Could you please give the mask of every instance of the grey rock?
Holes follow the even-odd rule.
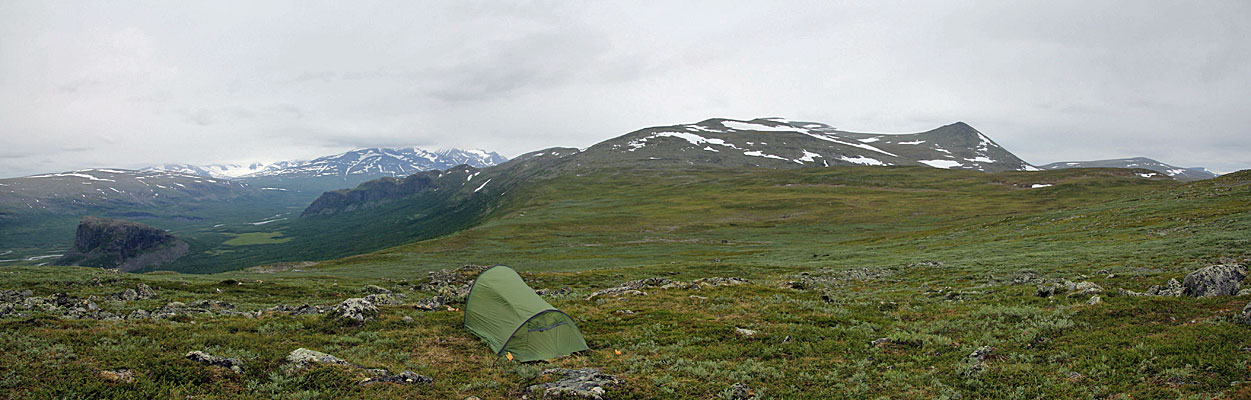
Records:
[[[596,297],[608,295],[618,296],[625,294],[646,295],[640,289],[655,287],[659,287],[674,283],[674,281],[664,278],[653,277],[627,282],[617,286],[597,291],[588,296],[585,300],[591,300]]]
[[[753,389],[747,384],[739,382],[732,385],[718,394],[718,398],[722,399],[737,400],[748,400],[757,398],[757,395]]]
[[[1036,295],[1039,297],[1048,298],[1053,297],[1059,287],[1055,284],[1044,284],[1037,287]]]
[[[739,336],[746,337],[752,337],[757,335],[758,331],[750,329],[740,328],[735,327],[735,334]]]
[[[576,398],[596,400],[603,400],[606,389],[621,384],[620,380],[614,376],[600,373],[598,369],[591,368],[577,369],[560,369],[550,369],[543,371],[543,375],[559,375],[564,378],[553,382],[530,386],[526,389],[527,393],[540,395],[545,398]]]
[[[1165,286],[1153,286],[1144,293],[1149,296],[1177,297],[1182,295],[1184,289],[1181,283],[1176,279],[1170,279]]]
[[[559,296],[566,295],[572,293],[572,289],[569,287],[565,287],[557,289],[539,289],[535,292],[541,296]]]
[[[1097,295],[1094,295],[1089,299],[1087,303],[1090,305],[1097,305],[1102,303],[1101,297]]]
[[[1251,295],[1251,289],[1242,289],[1235,295],[1240,296],[1246,296]]]
[[[311,306],[306,304],[298,306],[280,305],[269,308],[263,311],[287,314],[296,316],[305,315],[314,315],[322,313],[326,311],[320,306]]]
[[[1103,292],[1103,288],[1096,284],[1088,281],[1084,281],[1072,285],[1074,286],[1069,290],[1075,293],[1070,294],[1070,296],[1088,296],[1098,294]]]
[[[441,296],[435,296],[430,298],[418,301],[414,303],[414,308],[419,309],[417,310],[432,311],[442,309],[445,305],[444,298]]]
[[[299,348],[289,353],[286,359],[289,363],[301,367],[308,366],[314,364],[328,364],[348,366],[353,366],[343,359],[324,353],[303,348]]]
[[[634,315],[635,313],[634,311],[626,309],[621,309],[623,310],[619,310],[615,311],[615,314],[620,315]]]
[[[751,282],[743,278],[733,277],[711,277],[709,278],[704,278],[691,281],[691,286],[725,286],[749,284]]]
[[[1240,316],[1236,317],[1236,322],[1247,325],[1251,325],[1251,301],[1242,309]]]
[[[237,373],[242,373],[243,362],[239,359],[216,356],[200,351],[192,351],[184,355],[188,360],[195,362],[213,366],[217,366],[227,368]]]
[[[383,305],[392,305],[401,304],[400,295],[387,293],[389,294],[371,294],[363,298],[376,306]]]
[[[872,341],[871,340],[871,345],[874,346],[879,346],[885,344],[890,343],[891,340],[888,338],[882,337],[884,338],[879,338]]]
[[[134,380],[134,375],[132,371],[122,368],[124,369],[112,370],[105,370],[99,371],[99,376],[103,379],[107,381],[119,383],[132,383]]]
[[[414,385],[421,385],[428,384],[433,382],[433,378],[415,373],[407,370],[399,374],[391,375],[387,374],[380,376],[367,379],[361,382],[362,385],[368,385],[378,383],[388,383]]]
[[[372,318],[376,315],[378,311],[375,305],[371,302],[363,298],[351,298],[345,300],[334,308],[334,312],[338,317],[356,322],[357,323],[362,323]]]
[[[201,300],[190,303],[188,307],[206,310],[231,310],[236,307],[232,304],[227,302],[216,300]]]
[[[155,298],[157,295],[156,291],[148,285],[139,282],[135,290],[137,299],[146,299]]]
[[[408,322],[413,322],[414,320],[412,317],[408,316],[404,316],[402,319],[403,321]]]
[[[1186,296],[1197,297],[1227,296],[1237,294],[1241,288],[1241,282],[1245,277],[1247,273],[1246,269],[1236,263],[1228,265],[1218,265],[1206,267],[1195,271],[1187,275],[1182,283],[1183,289],[1182,294]]]
[[[392,291],[376,285],[367,285],[362,288],[362,292],[369,294],[392,294]]]
[[[966,357],[971,360],[975,360],[980,362],[985,360],[994,350],[992,347],[986,346],[981,346]]]

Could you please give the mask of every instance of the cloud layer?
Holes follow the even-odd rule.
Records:
[[[962,2],[939,5],[913,2],[750,2],[656,3],[536,2],[501,7],[490,2],[361,2],[315,5],[307,2],[93,3],[0,2],[0,177],[91,167],[136,167],[164,163],[201,163],[306,158],[368,146],[466,147],[494,150],[510,156],[550,146],[585,146],[645,126],[691,122],[713,117],[749,118],[775,116],[824,122],[854,131],[915,133],[958,120],[968,122],[1031,163],[1143,156],[1182,166],[1203,166],[1226,172],[1251,167],[1251,114],[1244,111],[1251,85],[1251,5],[1245,2]]]

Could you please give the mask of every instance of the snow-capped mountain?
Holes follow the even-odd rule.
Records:
[[[294,160],[269,163],[192,165],[188,164],[169,164],[145,168],[142,170],[179,173],[224,179],[271,177],[318,177],[360,175],[383,176],[406,176],[418,172],[436,169],[444,169],[463,164],[478,167],[492,166],[508,160],[504,157],[494,152],[473,149],[469,150],[456,149],[429,151],[412,147],[408,148],[374,148],[354,150],[311,160]]]
[[[285,168],[301,164],[308,161],[281,161],[272,163],[256,162],[248,164],[217,164],[203,165],[181,164],[168,164],[143,168],[143,171],[171,172],[223,179],[232,179],[267,171]]]
[[[257,193],[258,189],[245,183],[176,172],[111,169],[86,169],[76,171],[36,175],[18,178],[0,179],[0,207],[7,207],[19,211],[24,210],[56,212],[67,208],[112,207],[139,206],[188,200],[226,200]]]
[[[1033,171],[1038,169],[1001,147],[988,137],[965,123],[958,122],[925,132],[910,134],[879,134],[842,131],[823,123],[794,121],[777,118],[763,118],[750,120],[710,119],[698,123],[647,128],[605,141],[589,148],[577,157],[602,159],[606,162],[642,162],[656,165],[671,164],[712,164],[728,166],[792,167],[850,165],[889,166],[923,165],[948,169],[964,169],[988,172],[1009,171]]]
[[[240,176],[244,178],[275,177],[313,177],[363,175],[386,176],[405,176],[426,170],[444,169],[463,164],[478,167],[484,167],[498,164],[508,160],[497,153],[478,150],[451,149],[432,152],[418,148],[371,148],[350,151],[343,153],[277,167],[271,166],[260,171]]]
[[[1046,170],[1073,168],[1143,168],[1161,173],[1180,181],[1188,181],[1208,179],[1216,177],[1219,175],[1200,167],[1183,168],[1170,165],[1153,159],[1142,157],[1088,161],[1073,161],[1059,162],[1043,165],[1038,167]]]

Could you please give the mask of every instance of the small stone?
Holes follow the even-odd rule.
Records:
[[[735,328],[735,333],[740,336],[745,337],[752,337],[757,335],[759,331],[749,329],[741,328]]]
[[[419,384],[428,384],[433,382],[433,378],[422,375],[407,370],[395,375],[384,375],[367,379],[361,382],[362,385],[367,385],[377,383],[388,383],[414,385]]]
[[[144,299],[155,298],[157,295],[156,291],[148,285],[141,283],[139,283],[136,288],[136,293],[137,299]]]
[[[1036,295],[1039,297],[1048,298],[1053,297],[1056,293],[1057,285],[1051,284],[1044,285],[1039,285],[1037,288]]]
[[[401,319],[405,322],[412,322],[415,320],[411,317],[409,316],[405,316]]]
[[[626,309],[622,309],[624,310],[617,310],[614,314],[621,315],[634,315],[635,313],[634,311]]]
[[[1075,380],[1083,378],[1084,376],[1083,374],[1076,372],[1069,372],[1065,375],[1070,379],[1074,379]]]
[[[1093,282],[1085,281],[1074,284],[1071,290],[1077,293],[1069,295],[1071,296],[1087,296],[1101,293],[1103,292],[1103,288]]]
[[[185,357],[189,360],[200,363],[215,366],[227,368],[237,373],[242,373],[243,362],[239,359],[216,356],[200,351],[193,351],[186,354]]]
[[[362,288],[362,292],[369,294],[392,294],[392,291],[382,287],[375,285],[367,285]]]
[[[718,398],[734,400],[748,400],[758,398],[755,392],[751,387],[744,383],[738,382],[740,383],[735,383],[728,388],[724,390],[719,394]]]
[[[109,370],[104,370],[99,372],[100,377],[107,381],[121,383],[130,383],[134,381],[133,372],[127,369],[120,369],[115,371]]]
[[[691,295],[688,297],[693,299],[700,300],[707,300],[708,298],[704,296],[692,295]]]
[[[565,378],[554,382],[530,386],[526,388],[526,393],[538,394],[546,398],[578,398],[594,400],[602,400],[607,388],[621,384],[620,380],[614,376],[600,373],[597,369],[592,368],[576,369],[550,369],[543,371],[543,375],[559,374]]]
[[[1251,302],[1249,302],[1242,310],[1240,315],[1236,318],[1236,322],[1247,325],[1251,325]]]
[[[1091,305],[1095,305],[1103,303],[1102,302],[1101,297],[1097,295],[1093,295],[1088,301],[1087,304]]]
[[[117,295],[117,298],[123,301],[133,301],[139,299],[138,293],[133,289],[127,289]]]
[[[970,354],[967,358],[978,361],[983,361],[995,350],[991,347],[987,346],[981,346]]]
[[[891,339],[887,338],[883,337],[884,338],[879,338],[872,341],[871,344],[873,346],[878,346],[889,343]]]
[[[329,364],[350,366],[351,364],[340,358],[324,353],[311,350],[304,348],[298,348],[290,353],[285,359],[290,363],[300,367],[307,366],[311,364]]]

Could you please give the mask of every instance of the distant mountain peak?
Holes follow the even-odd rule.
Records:
[[[916,134],[879,134],[842,131],[824,123],[799,121],[778,117],[745,120],[722,118],[707,119],[697,123],[645,128],[591,147],[582,157],[596,157],[617,162],[673,163],[684,164],[708,163],[729,166],[757,166],[780,167],[854,165],[924,165],[940,168],[986,171],[1031,170],[1037,169],[1020,159],[968,124],[957,122]]]
[[[1052,163],[1040,166],[1040,168],[1049,170],[1054,169],[1081,168],[1140,168],[1155,171],[1166,175],[1180,181],[1191,181],[1215,178],[1219,175],[1209,171],[1202,167],[1181,168],[1146,157],[1127,158],[1086,161],[1065,161]]]
[[[432,169],[444,169],[463,164],[479,167],[492,166],[508,160],[497,153],[478,149],[459,149],[453,148],[430,151],[417,147],[389,148],[374,147],[353,150],[309,160],[295,160],[270,163],[193,165],[189,164],[169,164],[147,168],[143,170],[176,172],[225,179],[269,177],[319,177],[360,175],[379,176],[405,176]]]

